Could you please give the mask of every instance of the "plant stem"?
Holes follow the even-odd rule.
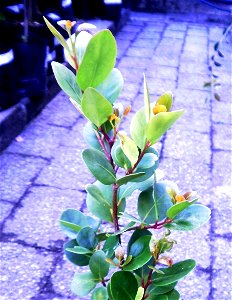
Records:
[[[164,225],[172,222],[174,220],[170,219],[166,218],[168,219],[163,220],[165,221],[159,222],[154,223],[156,224],[145,226],[140,226],[142,225],[132,227],[127,229],[126,231],[125,229],[125,232],[128,231],[140,229],[159,229],[163,228]]]
[[[112,159],[105,146],[104,142],[101,137],[97,131],[95,131],[95,133],[102,148],[105,154],[107,159],[111,162]]]
[[[114,228],[115,232],[119,230],[118,217],[118,202],[117,204],[118,196],[118,190],[119,186],[115,183],[113,185],[113,190],[112,207],[113,210],[112,215],[114,224]]]
[[[140,154],[137,161],[132,168],[127,171],[126,175],[132,174],[133,172],[136,168],[139,163],[142,159],[146,151],[150,146],[150,142],[147,142],[143,150]]]

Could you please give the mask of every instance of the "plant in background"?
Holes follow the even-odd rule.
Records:
[[[191,259],[174,262],[168,254],[176,243],[171,237],[171,230],[194,230],[209,220],[210,210],[196,201],[198,201],[191,192],[181,193],[173,182],[158,180],[157,171],[159,158],[155,145],[166,131],[182,116],[183,110],[171,111],[173,98],[169,91],[161,95],[155,103],[151,103],[145,75],[144,76],[144,106],[134,114],[130,127],[130,136],[120,129],[121,122],[130,112],[130,106],[124,107],[119,103],[115,103],[123,86],[123,79],[121,73],[115,66],[117,48],[115,39],[109,30],[102,30],[92,35],[85,30],[93,29],[90,24],[83,24],[78,27],[75,33],[71,34],[74,23],[69,21],[64,22],[63,25],[69,36],[68,41],[45,19],[46,24],[65,49],[66,58],[73,70],[57,62],[51,63],[57,81],[78,111],[86,118],[87,122],[83,132],[88,148],[82,152],[82,157],[91,174],[95,177],[96,181],[86,186],[87,196],[87,206],[93,217],[74,209],[68,209],[63,212],[60,219],[61,228],[70,239],[64,246],[66,255],[69,261],[78,266],[86,266],[83,273],[79,271],[74,275],[71,286],[72,292],[81,298],[91,293],[91,299],[113,300],[172,299],[181,299],[176,287],[179,280],[186,276],[195,266],[195,261]],[[127,211],[126,205],[129,200],[137,203],[137,211]],[[139,193],[138,199],[130,197],[136,189]]]
[[[208,88],[210,92],[210,99],[215,99],[220,102],[221,98],[217,90],[218,89],[220,88],[221,84],[219,79],[219,75],[217,74],[216,69],[221,67],[223,62],[219,61],[224,58],[224,54],[223,54],[221,49],[223,44],[225,41],[228,35],[231,31],[232,25],[231,23],[227,28],[224,29],[222,35],[221,39],[214,44],[214,52],[210,59],[209,74],[210,79],[209,81],[204,83],[203,87]]]

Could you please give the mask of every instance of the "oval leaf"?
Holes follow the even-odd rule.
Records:
[[[192,230],[198,228],[202,225],[206,223],[210,218],[211,212],[209,208],[205,206],[198,204],[193,204],[184,210],[174,218],[172,223],[166,224],[165,227],[175,230]]]
[[[139,172],[141,173],[136,173],[128,175],[117,180],[118,187],[119,186],[129,183],[127,182],[130,182],[136,181],[136,179],[145,175],[145,172]]]
[[[106,288],[102,287],[98,287],[100,288],[96,288],[93,293],[91,297],[91,300],[108,300],[108,296]]]
[[[103,153],[98,150],[94,149],[86,149],[82,152],[82,156],[85,163],[90,171],[96,178],[98,180],[102,183],[106,185],[111,185],[111,184],[116,182],[116,178],[114,172],[114,170],[112,166]]]
[[[99,279],[103,279],[108,274],[109,270],[109,264],[110,263],[106,262],[106,254],[101,250],[97,250],[91,257],[89,262],[89,266],[92,273],[96,275]]]
[[[167,215],[168,218],[172,219],[176,216],[181,212],[192,204],[196,202],[194,201],[191,202],[187,201],[182,201],[184,202],[177,203],[169,208],[166,215]]]
[[[163,112],[159,113],[153,117],[147,125],[146,128],[145,132],[147,140],[152,144],[156,143],[161,137],[177,120],[183,113],[183,110],[177,110],[179,111],[167,112]]]
[[[173,204],[171,200],[171,198],[167,192],[165,185],[162,183],[154,183],[153,189],[153,193],[154,201],[156,202],[157,216],[157,221],[160,221],[166,218],[166,213],[167,211]]]
[[[87,226],[83,228],[82,228],[77,235],[76,239],[78,244],[82,247],[89,249],[89,250],[93,250],[96,246],[98,242],[96,235],[96,233],[91,227]]]
[[[157,219],[158,212],[157,211],[156,203],[153,197],[153,189],[152,187],[140,193],[138,200],[138,214],[140,218],[142,223],[149,224],[155,223],[155,222]]]
[[[139,156],[139,152],[137,147],[133,140],[131,139],[126,135],[121,132],[117,134],[120,140],[120,143],[122,150],[129,160],[131,162],[132,166],[137,162]]]
[[[88,88],[84,93],[81,103],[81,107],[84,114],[88,120],[89,120],[98,127],[99,127],[108,120],[108,118],[112,113],[113,115],[113,110],[112,106],[109,101],[96,90],[96,89],[92,88]]]
[[[78,296],[83,297],[89,294],[95,287],[99,280],[95,275],[90,272],[85,273],[81,273],[77,272],[75,274],[71,284],[71,290],[74,294]]]
[[[89,42],[79,68],[77,75],[77,80],[78,84],[82,90],[84,90],[89,87],[96,87],[104,81],[114,67],[116,59],[116,42],[114,37],[109,30],[102,30],[97,33],[93,36]]]
[[[64,244],[64,251],[67,258],[67,259],[75,265],[81,266],[85,266],[89,264],[89,261],[92,254],[90,253],[76,253],[74,250],[76,246],[77,248],[78,246],[76,239],[74,239]],[[73,251],[70,251],[71,248]]]
[[[130,129],[130,133],[132,138],[138,147],[142,150],[144,149],[146,141],[146,137],[145,132],[147,124],[146,119],[144,107],[135,114],[131,122]]]
[[[131,168],[131,164],[129,160],[122,150],[122,149],[119,142],[118,144],[117,141],[113,146],[111,152],[111,154],[115,164],[120,167],[125,169],[126,170],[130,169]]]

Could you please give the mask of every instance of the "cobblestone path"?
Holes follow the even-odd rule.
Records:
[[[190,189],[196,190],[201,197],[201,202],[212,208],[212,217],[209,223],[188,236],[186,232],[178,232],[175,236],[180,245],[178,252],[173,251],[173,259],[195,258],[199,264],[194,273],[181,283],[178,288],[182,294],[184,300],[229,300],[231,288],[230,284],[231,276],[231,206],[231,107],[231,44],[225,42],[223,50],[224,55],[222,68],[218,68],[219,77],[222,87],[220,91],[221,101],[210,100],[209,93],[203,87],[204,82],[208,80],[208,68],[214,44],[221,36],[224,27],[218,23],[194,22],[179,15],[155,15],[132,13],[131,18],[116,36],[118,44],[118,66],[125,78],[125,86],[120,98],[124,104],[132,104],[131,117],[135,111],[143,105],[143,93],[142,76],[145,71],[152,98],[155,102],[156,97],[166,90],[171,90],[175,97],[175,108],[186,108],[185,114],[158,144],[161,157],[160,169],[164,172],[165,178],[175,180],[184,192]],[[62,211],[70,207],[86,211],[84,186],[93,180],[80,159],[80,153],[85,145],[82,139],[82,132],[85,122],[71,104],[66,96],[61,92],[52,100],[37,118],[32,121],[22,133],[18,141],[13,141],[10,145],[0,156],[1,171],[0,178],[1,213],[1,300],[19,300],[76,299],[69,290],[70,281],[75,269],[63,256],[62,246],[65,239],[59,228],[58,219]],[[129,121],[125,120],[124,128]]]

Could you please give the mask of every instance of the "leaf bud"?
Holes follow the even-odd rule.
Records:
[[[131,105],[128,105],[125,109],[123,113],[124,116],[127,116],[131,110]]]
[[[167,109],[165,105],[161,104],[157,104],[153,109],[153,114],[155,115],[161,112],[167,112]]]
[[[187,200],[185,198],[183,195],[176,195],[175,198],[176,203],[179,203]]]
[[[115,250],[115,257],[120,261],[122,261],[124,259],[125,253],[125,252],[122,246],[120,244]]]
[[[156,261],[159,263],[167,266],[170,267],[173,265],[173,261],[172,258],[164,256],[160,258]]]

